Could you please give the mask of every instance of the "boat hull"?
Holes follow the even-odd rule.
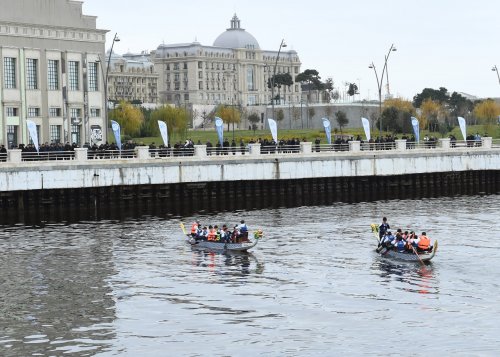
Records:
[[[226,251],[243,252],[248,250],[252,248],[257,245],[259,239],[252,241],[237,243],[227,243],[208,241],[196,240],[190,237],[187,241],[193,248],[200,249],[216,251]]]
[[[421,261],[426,262],[430,261],[435,255],[437,251],[438,245],[437,241],[436,241],[431,253],[427,252],[418,253],[418,257],[415,253],[403,253],[392,250],[385,249],[385,248],[378,253],[383,257],[397,260],[413,262],[417,262]]]

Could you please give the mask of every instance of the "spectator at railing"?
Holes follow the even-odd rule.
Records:
[[[450,135],[449,136],[450,142],[450,146],[453,148],[457,147],[456,146],[456,141],[457,141],[456,137],[452,134]]]

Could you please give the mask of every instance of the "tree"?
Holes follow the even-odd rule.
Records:
[[[421,112],[420,120],[421,118],[421,124],[423,128],[427,127],[429,131],[439,131],[439,119],[444,118],[443,111],[443,105],[437,101],[428,98],[423,101],[420,108]]]
[[[308,100],[310,100],[311,94],[311,90],[321,90],[324,88],[324,84],[321,82],[321,78],[318,71],[313,69],[306,69],[304,72],[300,73],[296,76],[295,81],[306,85],[309,92],[308,96]]]
[[[248,120],[251,124],[253,132],[254,130],[254,135],[257,128],[257,124],[259,123],[260,119],[259,115],[257,113],[253,112],[248,116]]]
[[[189,118],[188,112],[183,108],[166,105],[159,108],[153,111],[151,115],[150,125],[152,130],[154,130],[156,136],[159,136],[158,121],[164,121],[167,125],[169,138],[169,142],[171,142],[170,138],[174,136],[182,137],[186,137]]]
[[[449,99],[449,110],[453,116],[460,116],[464,117],[468,114],[473,111],[474,105],[472,101],[464,97],[460,94],[456,92],[453,92]]]
[[[443,87],[441,87],[437,90],[429,88],[425,88],[422,92],[422,93],[415,95],[413,99],[413,104],[415,108],[420,108],[421,105],[425,99],[430,99],[436,101],[440,103],[447,103],[449,99],[449,97],[447,89]]]
[[[280,99],[280,90],[282,86],[289,87],[294,84],[292,76],[288,73],[279,73],[270,77],[268,80],[267,86],[271,89],[273,84],[273,78],[274,80],[274,87],[278,87],[278,92],[275,97],[274,99]]]
[[[354,83],[349,83],[349,88],[347,92],[348,95],[352,97],[353,96],[356,94],[359,94],[358,90],[358,86]]]
[[[278,109],[277,113],[277,117],[276,118],[278,122],[281,122],[284,118],[284,113],[283,109],[279,108],[281,109]]]
[[[295,105],[293,106],[292,107],[292,117],[294,121],[294,122],[298,120],[301,116],[301,110],[297,107]],[[303,129],[303,124],[302,127]]]
[[[474,110],[474,114],[480,121],[484,125],[486,133],[491,133],[494,126],[497,122],[500,114],[500,106],[490,99],[486,99],[488,100],[483,101],[475,106]]]
[[[135,136],[141,133],[140,132],[141,126],[144,120],[144,115],[140,109],[125,101],[121,101],[117,108],[113,109],[110,113],[110,119],[114,120],[120,124],[122,136],[123,135]]]
[[[314,107],[309,107],[308,110],[308,116],[309,120],[312,120],[314,117],[316,113],[315,114],[315,110]]]
[[[411,102],[400,98],[394,98],[384,101],[384,109],[381,116],[382,121],[386,130],[392,131],[396,133],[407,133],[412,131],[411,121],[410,118],[416,115],[416,111]],[[380,126],[379,122],[376,126]]]
[[[342,134],[342,128],[347,125],[349,121],[345,112],[341,110],[340,110],[335,113],[337,123],[339,126],[341,134]]]
[[[229,124],[233,124],[233,129],[235,123],[240,123],[241,119],[241,114],[238,108],[231,106],[222,105],[218,107],[217,112],[217,116],[221,118],[224,122],[228,124],[228,131],[229,129]]]

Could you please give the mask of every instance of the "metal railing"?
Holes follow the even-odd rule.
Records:
[[[163,148],[159,149],[149,149],[150,157],[155,158],[179,157],[183,157],[194,156],[194,148]]]
[[[368,142],[364,142],[362,143],[361,144],[361,150],[364,151],[378,151],[389,150],[393,150],[397,147],[395,142],[388,142],[378,143],[372,142],[374,143]]]
[[[64,160],[73,160],[75,156],[74,151],[48,151],[44,152],[21,152],[21,161],[41,161]]]
[[[245,147],[237,146],[235,147],[207,147],[207,155],[211,156],[216,155],[214,156],[221,155],[227,156],[230,155],[244,155],[249,153],[248,147]]]
[[[495,148],[500,148],[500,139],[496,139],[492,140],[492,147]]]
[[[6,162],[7,160],[7,153],[0,153],[0,162]]]
[[[332,152],[349,151],[349,144],[347,143],[340,143],[338,144],[327,144],[313,145],[312,148],[312,152]]]
[[[137,156],[136,151],[133,149],[129,150],[96,150],[88,151],[87,154],[87,158],[90,159],[96,160],[101,159],[129,159],[136,158]]]

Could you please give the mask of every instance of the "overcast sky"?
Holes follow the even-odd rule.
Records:
[[[290,48],[297,51],[302,63],[302,71],[309,68],[318,70],[322,79],[332,77],[336,87],[343,87],[344,82],[356,82],[360,87],[362,99],[378,99],[377,84],[373,70],[367,67],[373,61],[380,75],[384,62],[384,58],[393,42],[398,51],[391,53],[388,63],[390,90],[393,95],[409,99],[427,87],[434,88],[445,87],[450,92],[463,92],[480,97],[500,97],[500,85],[495,73],[491,69],[495,64],[500,68],[500,1],[496,0],[349,0],[199,0],[169,1],[147,0],[84,0],[84,14],[98,16],[97,28],[109,30],[106,48],[110,46],[114,33],[118,33],[121,41],[115,44],[115,52],[119,54],[156,49],[160,44],[185,43],[196,40],[203,45],[212,45],[217,36],[230,26],[230,20],[235,12],[240,19],[242,27],[256,38],[262,49],[277,50],[283,37]]]

